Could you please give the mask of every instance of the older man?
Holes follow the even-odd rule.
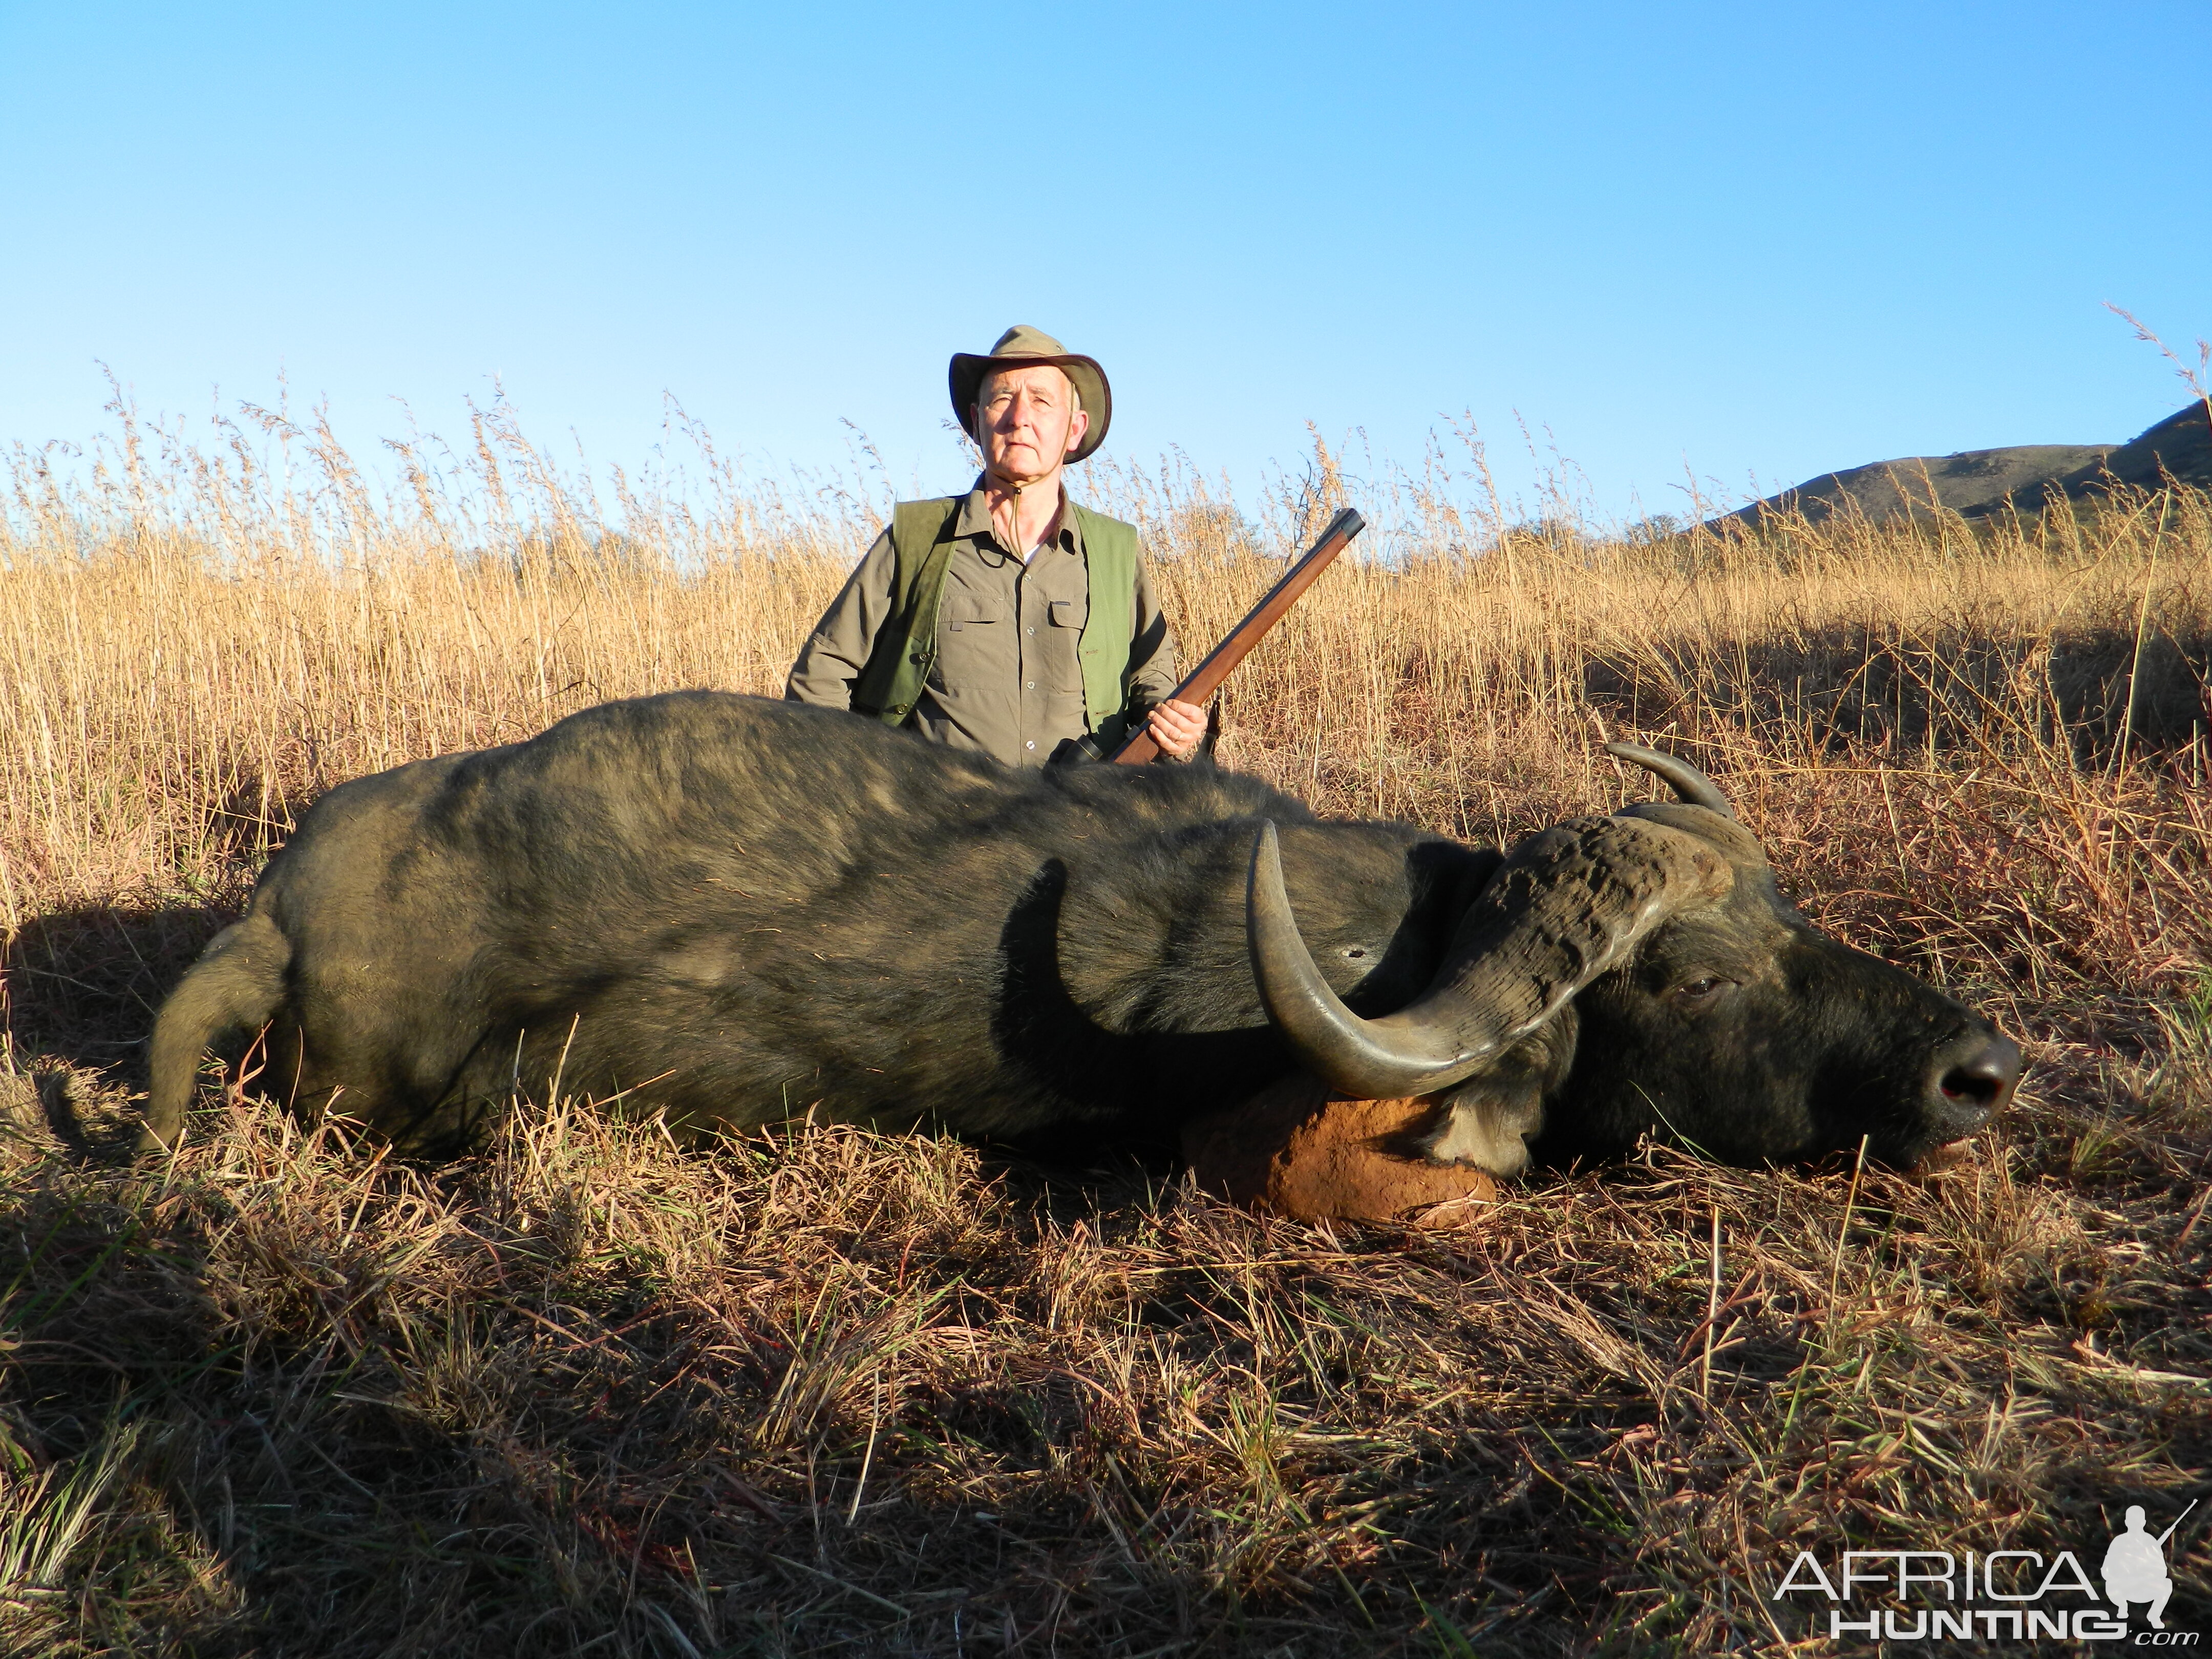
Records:
[[[981,448],[984,471],[967,495],[901,504],[805,644],[787,680],[788,698],[852,710],[1018,766],[1043,764],[1070,742],[1091,734],[1105,748],[1142,723],[1168,756],[1188,759],[1205,733],[1204,710],[1166,698],[1176,682],[1175,645],[1146,577],[1134,528],[1067,500],[1063,471],[1098,448],[1111,420],[1111,391],[1101,365],[1030,327],[1008,329],[988,355],[955,354],[948,374],[953,410]]]

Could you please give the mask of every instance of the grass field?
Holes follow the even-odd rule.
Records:
[[[967,1145],[834,1130],[690,1151],[566,1101],[517,1111],[479,1157],[415,1167],[233,1093],[167,1164],[134,1169],[122,1152],[153,1008],[317,792],[403,759],[521,737],[595,701],[688,685],[770,692],[888,499],[862,475],[769,486],[692,434],[684,471],[589,488],[489,413],[461,446],[396,445],[387,498],[315,423],[261,411],[190,441],[118,413],[111,442],[74,460],[18,449],[0,549],[0,902],[7,1036],[0,1113],[0,1650],[17,1655],[1398,1654],[1828,1651],[1826,1601],[1772,1592],[1799,1549],[2074,1550],[2092,1571],[2130,1502],[2158,1528],[2212,1487],[2212,498],[2182,490],[2005,526],[1773,524],[1760,538],[1584,531],[1559,510],[1521,523],[1487,492],[1480,453],[1352,483],[1322,447],[1249,517],[1184,470],[1099,471],[1091,499],[1142,523],[1182,638],[1218,635],[1304,535],[1347,498],[1378,522],[1369,560],[1338,567],[1231,686],[1224,757],[1339,814],[1400,817],[1488,843],[1651,793],[1601,750],[1625,735],[1686,753],[1722,781],[1815,919],[1990,1010],[2028,1050],[2021,1098],[1954,1171],[1719,1170],[1656,1144],[1623,1167],[1522,1182],[1481,1226],[1453,1235],[1273,1223],[1221,1206],[1169,1167],[1040,1168]],[[2204,1504],[2173,1540],[2176,1629],[2212,1620]]]

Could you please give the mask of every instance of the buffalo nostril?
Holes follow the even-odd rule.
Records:
[[[2002,1106],[2020,1076],[2022,1058],[2016,1044],[2000,1034],[1992,1033],[1974,1040],[1970,1052],[1947,1056],[1939,1065],[1937,1085],[1943,1104],[1954,1113],[1984,1118]]]
[[[1946,1073],[1940,1086],[1947,1100],[1985,1109],[1992,1105],[2001,1093],[2003,1086],[2002,1080],[1993,1074],[1990,1067],[1978,1066],[1954,1067]]]

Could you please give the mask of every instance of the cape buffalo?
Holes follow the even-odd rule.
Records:
[[[1511,1174],[1528,1160],[1607,1155],[1661,1127],[1732,1162],[1797,1159],[1860,1145],[1905,1165],[1977,1128],[2009,1095],[2020,1054],[1990,1023],[1896,969],[1820,933],[1778,894],[1763,851],[1704,775],[1669,757],[1615,744],[1682,798],[1556,826],[1502,855],[1397,823],[1323,821],[1261,781],[1202,766],[1085,766],[1016,772],[837,712],[730,694],[684,692],[599,706],[520,744],[419,762],[343,785],[317,802],[260,878],[246,916],[214,941],[163,1008],[155,1036],[146,1144],[174,1144],[204,1050],[269,1025],[264,1081],[310,1114],[337,1110],[416,1149],[465,1139],[485,1109],[529,1090],[583,1094],[696,1131],[807,1117],[1006,1139],[1158,1137],[1304,1065],[1343,1094],[1440,1094],[1429,1152]]]

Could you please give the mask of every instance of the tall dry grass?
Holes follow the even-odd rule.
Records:
[[[1356,503],[1378,526],[1232,682],[1224,757],[1338,813],[1401,817],[1492,842],[1645,792],[1600,746],[1630,735],[1686,752],[1724,783],[1817,919],[1991,1007],[2029,1042],[2032,1082],[1971,1173],[1923,1186],[1879,1172],[1718,1171],[1656,1147],[1631,1169],[1535,1182],[1480,1234],[1452,1241],[1284,1227],[1219,1210],[1164,1170],[1041,1171],[952,1146],[842,1133],[694,1155],[567,1108],[519,1117],[480,1158],[403,1169],[236,1100],[220,1129],[156,1176],[131,1176],[112,1156],[154,1005],[307,800],[338,780],[425,754],[521,738],[592,702],[688,685],[769,693],[889,504],[877,472],[763,480],[678,418],[663,471],[594,480],[532,447],[495,407],[455,447],[410,436],[372,477],[318,421],[252,409],[204,434],[149,429],[120,402],[112,436],[88,456],[16,449],[0,540],[0,886],[11,1101],[0,1242],[0,1633],[23,1652],[1035,1652],[1719,1650],[1791,1644],[1809,1615],[1764,1593],[1796,1547],[2100,1547],[2124,1502],[2179,1503],[2206,1479],[2206,1094],[2212,1087],[2211,501],[2183,490],[2006,525],[1771,522],[1762,534],[1586,530],[1555,500],[1531,516],[1499,503],[1476,447],[1354,478],[1323,444],[1247,507],[1185,467],[1092,469],[1090,499],[1140,524],[1181,638],[1217,637],[1336,505]]]

